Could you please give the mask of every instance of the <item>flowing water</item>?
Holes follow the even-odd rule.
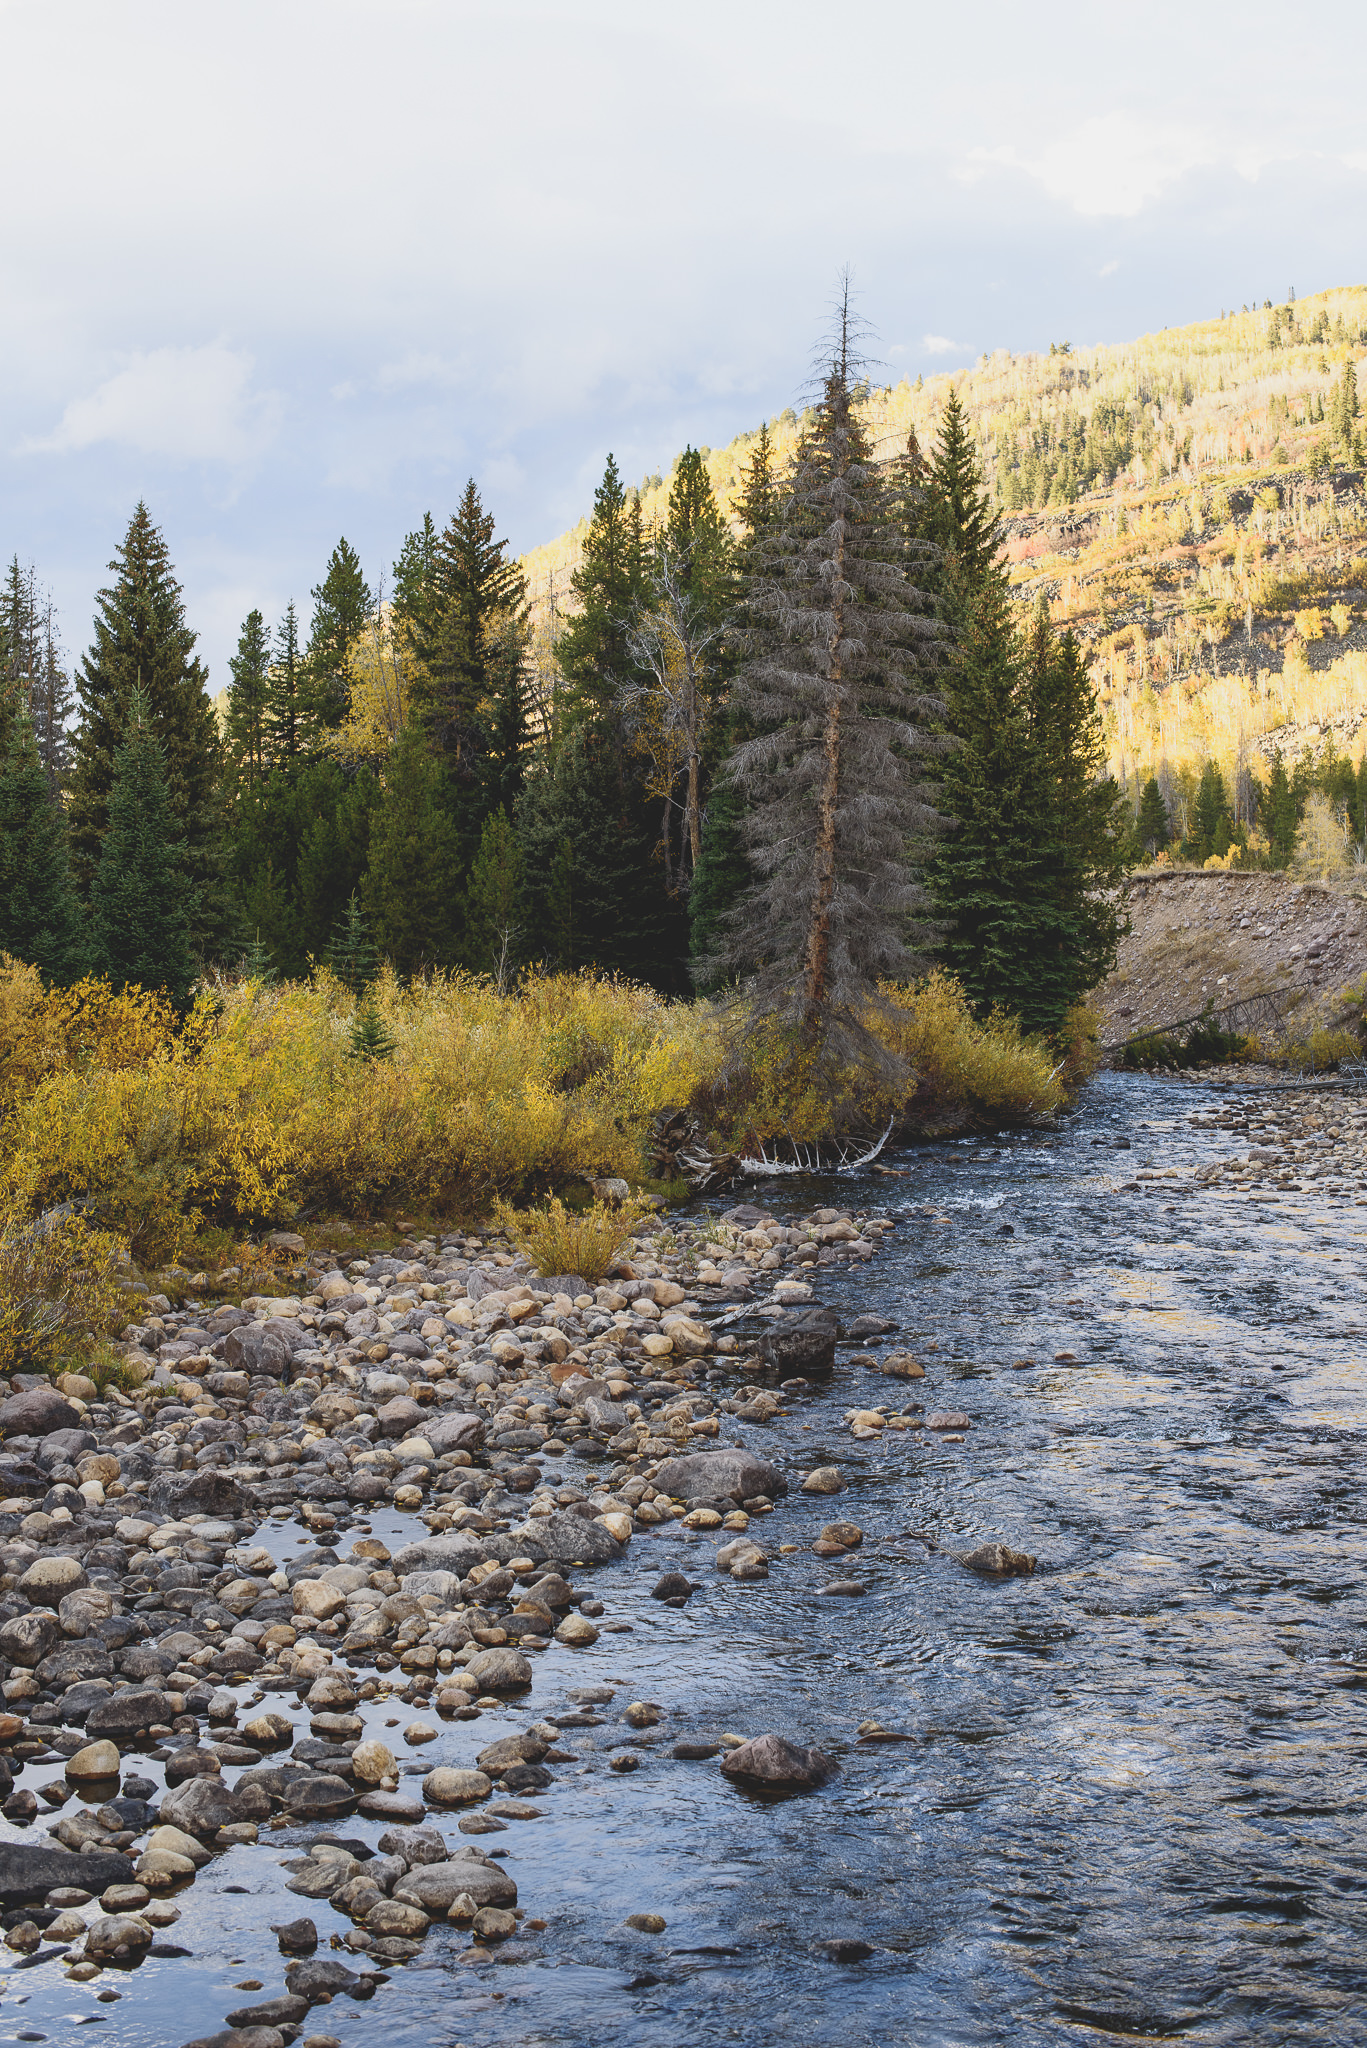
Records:
[[[788,1469],[795,1489],[752,1534],[799,1547],[758,1584],[732,1583],[712,1567],[713,1538],[643,1533],[596,1587],[627,1632],[541,1657],[530,1704],[443,1729],[420,1763],[465,1762],[489,1739],[564,1704],[567,1687],[619,1683],[599,1726],[568,1730],[544,1817],[480,1842],[505,1852],[528,1915],[548,1922],[490,1967],[459,1962],[467,1938],[443,1927],[368,2005],[339,1999],[310,2018],[350,2047],[679,2048],[679,2044],[960,2044],[1182,2039],[1194,2043],[1367,2043],[1367,1596],[1361,1473],[1367,1328],[1362,1259],[1367,1210],[1352,1194],[1258,1200],[1215,1190],[1170,1200],[1160,1182],[1133,1185],[1133,1168],[1219,1157],[1228,1140],[1186,1122],[1216,1097],[1201,1085],[1102,1076],[1060,1129],[907,1155],[907,1179],[838,1183],[827,1195],[904,1219],[872,1265],[823,1277],[817,1292],[847,1316],[867,1308],[897,1317],[928,1378],[912,1385],[840,1364],[831,1387],[791,1401],[787,1417],[736,1432]],[[162,2048],[222,2025],[227,2007],[277,1993],[282,1969],[267,1923],[308,1911],[325,1937],[348,1922],[281,1891],[276,1858],[300,1838],[263,1832],[263,1845],[221,1857],[182,1899],[185,1956],[77,1988],[43,1968],[0,1984],[0,2039],[63,2038],[97,2022],[109,2047]],[[815,1796],[768,1797],[737,1790],[712,1763],[673,1760],[675,1741],[774,1729],[829,1751],[841,1768]],[[843,1411],[908,1396],[969,1413],[973,1427],[957,1445],[917,1428],[856,1442]],[[1034,1578],[986,1582],[904,1531],[963,1549],[993,1538],[1039,1556]],[[862,1525],[865,1545],[848,1566],[810,1553],[821,1524],[839,1516]],[[682,1611],[650,1601],[665,1567],[686,1569],[702,1587]],[[802,1471],[835,1461],[846,1487],[834,1500],[796,1491]],[[659,1727],[633,1738],[620,1709],[641,1697],[666,1709]],[[821,1942],[859,1936],[874,1953],[852,1965],[826,1960]],[[910,1739],[861,1747],[857,1724],[874,1717]],[[860,1598],[822,1597],[819,1587],[853,1570],[868,1589]],[[622,1924],[641,1909],[663,1915],[666,1933],[640,1936]],[[780,1210],[821,1198],[809,1182],[776,1192]],[[609,1768],[630,1740],[641,1767],[629,1775]]]

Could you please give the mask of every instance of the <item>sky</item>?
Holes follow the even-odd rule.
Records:
[[[0,69],[10,82],[0,134],[0,554],[31,560],[55,595],[68,656],[87,646],[95,591],[139,497],[164,531],[217,690],[247,611],[301,607],[343,534],[377,582],[428,509],[443,524],[471,475],[515,551],[549,539],[587,511],[610,449],[628,482],[667,465],[686,443],[720,445],[804,396],[842,267],[849,264],[883,380],[970,363],[983,351],[1116,341],[1239,305],[1364,280],[1367,161],[1361,9],[1326,0],[1309,23],[1259,0],[1189,4],[928,7],[919,0],[689,0],[241,0],[214,8],[145,0],[0,0]]]

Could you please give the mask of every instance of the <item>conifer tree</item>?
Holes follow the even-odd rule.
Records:
[[[79,977],[86,965],[86,945],[80,908],[70,877],[65,820],[42,763],[28,707],[20,702],[7,720],[8,738],[0,754],[0,950],[37,968],[48,982],[66,983]],[[16,695],[13,684],[5,695]]]
[[[615,720],[622,695],[635,673],[628,642],[629,622],[644,593],[645,569],[639,498],[628,499],[611,453],[598,489],[580,563],[570,580],[582,608],[566,625],[557,644],[557,655],[566,681],[565,704],[573,717]]]
[[[270,666],[266,719],[272,754],[287,774],[294,771],[303,756],[309,752],[316,734],[299,642],[297,612],[292,599],[276,632],[275,656]]]
[[[137,747],[153,740],[161,748],[168,814],[179,846],[177,862],[184,879],[182,897],[195,943],[211,955],[227,941],[229,916],[222,871],[218,728],[203,666],[193,651],[197,636],[186,623],[182,598],[165,542],[143,502],[138,504],[111,568],[114,581],[99,593],[94,643],[81,663],[77,686],[80,708],[71,779],[70,822],[73,868],[79,888],[92,892],[108,824],[117,749],[138,734]],[[131,706],[136,692],[143,703],[142,726],[135,728]]]
[[[517,839],[506,811],[500,806],[484,822],[479,851],[469,877],[469,965],[492,975],[500,991],[504,990],[518,954],[520,901],[522,896],[522,859]]]
[[[1213,760],[1208,760],[1203,770],[1196,799],[1194,837],[1199,857],[1204,859],[1214,852],[1224,852],[1229,847],[1232,813],[1222,772]],[[1223,845],[1218,844],[1223,831]]]
[[[1294,852],[1296,832],[1300,821],[1300,806],[1287,773],[1281,752],[1278,748],[1273,754],[1267,790],[1263,806],[1265,827],[1269,843],[1269,864],[1274,868],[1286,868]]]
[[[368,991],[354,1018],[349,1037],[348,1057],[366,1065],[391,1059],[397,1048],[397,1042],[384,1024],[376,1006],[373,991]]]
[[[680,458],[669,493],[664,539],[682,588],[694,599],[719,613],[731,596],[733,548],[730,535],[722,518],[702,454],[689,446]]]
[[[936,825],[923,783],[923,763],[932,744],[922,722],[942,708],[923,682],[932,631],[921,595],[908,584],[893,502],[854,410],[847,298],[820,404],[798,452],[782,528],[774,537],[748,609],[762,637],[738,674],[735,696],[755,731],[732,754],[726,776],[748,806],[743,826],[756,877],[733,911],[713,969],[749,975],[758,1013],[791,1021],[812,1041],[827,1041],[854,1028],[879,979],[903,977],[915,967],[910,947],[923,899],[907,857]]]
[[[379,965],[379,954],[371,936],[369,923],[360,904],[358,892],[353,890],[326,950],[327,965],[335,976],[357,996],[375,979]]]
[[[1040,600],[1027,653],[1026,698],[1033,772],[1038,776],[1041,808],[1037,838],[1042,873],[1034,936],[1035,962],[1015,1007],[1028,1029],[1057,1032],[1068,1010],[1111,971],[1124,925],[1115,892],[1123,874],[1126,836],[1122,793],[1112,778],[1104,774],[1105,742],[1099,711],[1080,648],[1070,630],[1059,639],[1053,634],[1046,604]]]
[[[772,529],[778,516],[780,495],[772,438],[766,421],[760,428],[749,463],[740,472],[741,488],[736,507],[742,530],[739,544],[740,566],[742,570],[748,567],[751,554]]]
[[[333,730],[345,720],[350,702],[349,650],[375,611],[375,600],[361,570],[359,556],[343,536],[331,554],[323,581],[311,591],[314,607],[306,659],[307,696],[313,728],[317,732]]]
[[[107,825],[91,890],[92,941],[97,966],[117,988],[127,985],[166,991],[180,1007],[186,1003],[196,974],[189,945],[195,891],[171,797],[164,750],[153,726],[150,708],[141,690],[131,693],[126,729],[114,751],[112,778],[107,801]]]
[[[406,729],[386,764],[383,793],[371,826],[369,864],[361,894],[382,950],[397,972],[404,975],[457,962],[464,937],[463,867],[445,763],[434,751],[424,731],[416,725]]]
[[[1170,844],[1171,832],[1167,810],[1156,778],[1151,776],[1144,785],[1137,818],[1135,835],[1139,845],[1152,853],[1163,850]]]
[[[252,610],[243,625],[236,653],[228,662],[232,677],[225,719],[226,736],[240,782],[249,790],[256,788],[267,771],[271,693],[269,639],[260,609]]]

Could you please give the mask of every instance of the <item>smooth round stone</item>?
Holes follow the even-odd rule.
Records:
[[[100,1898],[100,1903],[104,1911],[109,1914],[139,1913],[150,1901],[150,1894],[146,1887],[137,1883],[115,1885],[107,1888]]]
[[[87,1582],[85,1571],[77,1558],[60,1555],[37,1558],[21,1576],[18,1589],[34,1604],[55,1608],[64,1595],[85,1586]]]
[[[436,1739],[438,1731],[425,1724],[415,1722],[408,1725],[402,1732],[404,1742],[411,1746],[420,1746]]]
[[[121,1764],[120,1752],[116,1743],[106,1737],[82,1747],[67,1760],[65,1771],[67,1778],[76,1782],[90,1782],[117,1778]]]
[[[599,1639],[599,1630],[582,1615],[570,1615],[557,1627],[555,1634],[558,1641],[572,1647],[587,1647]]]
[[[659,1934],[666,1930],[667,1922],[661,1915],[649,1912],[638,1912],[628,1916],[625,1925],[637,1931],[650,1934]]]
[[[864,1594],[867,1589],[864,1584],[851,1580],[839,1580],[831,1582],[819,1589],[820,1596],[835,1596],[856,1597]]]
[[[121,1950],[127,1955],[136,1955],[146,1950],[153,1940],[153,1929],[139,1917],[123,1914],[101,1916],[91,1924],[86,1937],[86,1953],[93,1958],[116,1956]]]
[[[388,1746],[377,1740],[367,1740],[358,1744],[352,1755],[353,1772],[358,1782],[376,1786],[397,1774],[397,1760]]]
[[[366,1914],[364,1922],[367,1931],[375,1935],[413,1939],[421,1939],[431,1924],[429,1916],[420,1909],[392,1899],[383,1899]]]
[[[454,1806],[472,1803],[487,1798],[492,1790],[491,1780],[481,1771],[447,1767],[437,1767],[422,1780],[423,1795],[429,1804],[441,1806]]]
[[[357,1811],[362,1817],[402,1824],[416,1824],[423,1820],[426,1810],[422,1802],[397,1792],[375,1791],[366,1793],[358,1802]]]
[[[716,1510],[701,1508],[690,1512],[682,1518],[681,1527],[699,1530],[709,1530],[722,1526],[723,1517]]]
[[[843,1486],[837,1467],[831,1466],[814,1469],[803,1481],[801,1491],[824,1495],[835,1494],[842,1490]]]

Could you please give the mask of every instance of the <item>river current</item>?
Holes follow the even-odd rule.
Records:
[[[527,1916],[548,1922],[492,1967],[459,1962],[468,1938],[444,1928],[366,2005],[339,1998],[308,2020],[352,2048],[674,2048],[694,2043],[885,2048],[1173,2039],[1202,2044],[1367,2043],[1367,1542],[1361,1481],[1367,1327],[1362,1261],[1367,1212],[1355,1190],[1274,1197],[1135,1181],[1135,1169],[1213,1160],[1228,1144],[1188,1119],[1229,1097],[1201,1084],[1101,1076],[1057,1129],[902,1154],[906,1178],[778,1184],[764,1191],[781,1213],[826,1197],[901,1219],[872,1264],[819,1277],[817,1293],[847,1318],[865,1309],[896,1318],[928,1376],[913,1385],[846,1364],[772,1423],[727,1430],[785,1467],[794,1489],[753,1531],[775,1554],[768,1581],[737,1584],[714,1570],[715,1537],[641,1533],[594,1587],[627,1631],[541,1657],[530,1703],[442,1729],[420,1764],[467,1763],[482,1744],[564,1704],[568,1688],[616,1685],[599,1726],[565,1730],[544,1817],[480,1843],[506,1852]],[[292,1831],[220,1858],[182,1898],[184,1959],[147,1962],[102,2006],[57,1978],[5,1987],[0,2040],[65,2037],[96,2022],[110,2048],[163,2048],[215,2028],[245,1974],[278,1991],[281,1967],[268,1923],[309,1911],[325,1939],[349,1923],[280,1889]],[[828,1751],[840,1768],[813,1796],[761,1797],[670,1753],[675,1742],[773,1729]],[[856,1441],[844,1412],[905,1397],[971,1416],[961,1443],[915,1428]],[[906,1531],[964,1550],[994,1538],[1039,1557],[1033,1578],[985,1581]],[[848,1563],[815,1558],[810,1543],[834,1517],[857,1521],[866,1537]],[[667,1567],[701,1582],[685,1609],[648,1597]],[[798,1491],[804,1471],[837,1464],[845,1490],[827,1499]],[[660,1726],[633,1737],[620,1713],[635,1698],[661,1704]],[[820,1944],[853,1935],[873,1949],[858,1963],[830,1962]],[[861,1745],[858,1724],[875,1719],[908,1739]],[[821,1586],[852,1573],[863,1597],[823,1597]],[[668,1923],[651,1937],[622,1924],[643,1909]],[[610,1769],[629,1742],[640,1768]]]

